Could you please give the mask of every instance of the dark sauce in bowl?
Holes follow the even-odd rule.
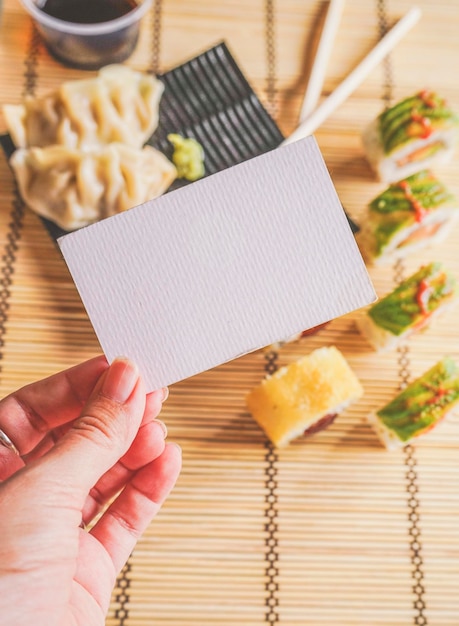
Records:
[[[90,24],[106,22],[119,18],[133,10],[138,6],[136,0],[45,0],[39,7],[41,11],[55,18],[68,22],[84,24]]]
[[[116,63],[121,63],[131,55],[137,44],[141,20],[152,5],[154,0],[20,0],[33,18],[38,30],[51,54],[58,60],[67,65],[83,69],[99,69],[105,65]]]

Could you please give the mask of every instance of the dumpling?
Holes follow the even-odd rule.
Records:
[[[101,69],[95,78],[64,82],[57,90],[41,97],[26,97],[24,103],[19,105],[4,105],[3,110],[8,130],[16,148],[41,147],[57,144],[72,148],[89,149],[113,142],[117,142],[139,148],[147,141],[158,125],[159,103],[165,86],[153,75],[137,72],[124,65],[110,65]]]
[[[59,146],[39,147],[15,150],[10,160],[22,198],[29,207],[41,216],[49,219],[65,230],[73,230],[133,207],[162,194],[176,178],[176,168],[162,153],[149,146],[140,149],[115,143],[100,148],[86,151]]]

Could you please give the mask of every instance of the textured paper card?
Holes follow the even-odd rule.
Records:
[[[127,355],[138,363],[149,390],[171,384],[361,307],[375,300],[375,293],[341,205],[314,138],[309,138],[267,153],[61,238],[59,244],[108,361],[119,355]]]

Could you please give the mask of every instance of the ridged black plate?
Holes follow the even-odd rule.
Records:
[[[281,144],[284,138],[277,125],[263,106],[241,71],[225,43],[222,42],[181,65],[159,76],[166,87],[160,103],[158,128],[147,143],[164,153],[168,158],[172,158],[172,146],[167,139],[168,133],[177,133],[185,137],[193,137],[203,146],[205,155],[205,175],[210,175],[276,148]],[[42,218],[45,225],[51,236],[55,239],[66,233],[49,220]],[[15,148],[8,135],[2,135],[0,139],[3,149],[9,158]],[[175,180],[169,191],[190,183],[184,180]],[[358,226],[348,218],[351,227],[354,233],[358,230]]]
[[[212,174],[278,147],[284,137],[257,97],[234,60],[225,43],[221,43],[160,77],[166,87],[161,102],[158,128],[148,143],[172,158],[172,147],[166,136],[172,132],[194,138],[204,147],[206,175]],[[175,182],[175,187],[185,183],[179,180]]]

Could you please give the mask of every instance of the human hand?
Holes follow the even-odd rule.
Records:
[[[167,389],[147,394],[135,365],[124,359],[117,359],[109,368],[104,357],[99,357],[26,387],[0,401],[0,428],[15,445],[21,456],[4,445],[0,445],[0,552],[0,614],[2,623],[14,626],[99,626],[104,624],[116,578],[140,536],[156,513],[174,485],[181,467],[181,454],[179,446],[165,443],[165,426],[156,418],[167,395]],[[88,525],[120,491],[88,532],[79,526],[82,521]]]

